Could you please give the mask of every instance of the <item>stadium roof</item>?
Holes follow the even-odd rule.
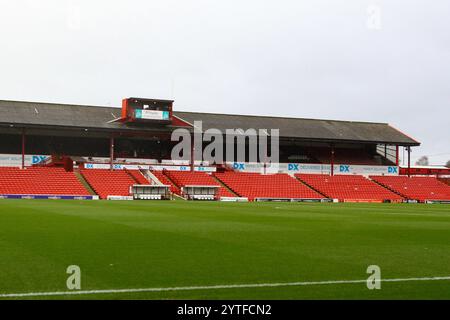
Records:
[[[203,129],[216,128],[221,130],[232,129],[280,129],[280,137],[306,140],[325,141],[335,141],[396,144],[408,146],[419,145],[420,143],[386,123],[378,123],[294,118],[280,117],[256,116],[185,112],[174,112],[174,115],[192,125],[196,121],[202,121]],[[112,121],[121,118],[121,108],[29,102],[9,101],[0,101],[0,124],[21,126],[44,127],[84,128],[113,131],[117,130],[126,131],[154,131],[156,126],[134,126]]]

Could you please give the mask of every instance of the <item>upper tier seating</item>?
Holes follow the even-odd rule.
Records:
[[[411,200],[417,200],[422,202],[426,200],[450,200],[450,187],[433,177],[417,177],[397,176],[372,176],[371,178],[379,183]]]
[[[206,173],[202,172],[197,172],[175,171],[166,171],[165,173],[178,187],[182,187],[188,185],[216,186],[220,186],[219,191],[219,197],[236,197],[231,192],[221,185],[218,181],[214,179],[214,177]]]
[[[374,156],[363,149],[356,149],[336,148],[334,156],[334,163],[337,164],[363,165],[381,165],[374,157]],[[328,148],[313,148],[309,151],[313,157],[317,159],[322,163],[329,164],[331,160],[331,150]]]
[[[136,184],[136,181],[124,170],[112,170],[114,171],[99,169],[82,169],[81,172],[84,177],[89,184],[93,189],[100,197],[102,199],[106,199],[108,195],[113,196],[130,196],[130,186]]]
[[[136,182],[137,184],[144,185],[149,185],[150,183],[144,175],[138,170],[126,170],[132,177]]]
[[[287,174],[280,174],[264,175],[257,173],[250,173],[232,172],[216,173],[215,176],[236,193],[242,197],[246,197],[251,201],[258,198],[308,199],[320,199],[324,198],[323,196],[308,187]]]
[[[180,195],[181,193],[180,188],[178,187],[168,179],[168,178],[162,171],[158,171],[154,170],[155,171],[151,171],[156,178],[164,185],[166,185],[170,186],[170,191],[175,194]]]
[[[296,177],[328,197],[342,201],[381,202],[385,200],[389,200],[399,202],[403,200],[402,197],[380,186],[374,182],[362,176],[356,175],[337,175],[333,176],[325,175],[303,174],[296,174]]]
[[[89,192],[85,188],[73,172],[66,172],[64,168],[46,167],[32,167],[23,169],[8,167],[0,167],[0,194],[29,195],[65,195],[88,196]]]

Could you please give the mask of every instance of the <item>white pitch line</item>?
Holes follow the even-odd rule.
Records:
[[[173,287],[159,288],[148,288],[126,289],[94,290],[65,291],[45,292],[15,293],[0,294],[0,298],[11,298],[32,297],[55,296],[78,295],[106,294],[125,293],[157,292],[180,291],[208,290],[221,289],[250,288],[278,287],[299,286],[325,285],[340,284],[348,284],[367,283],[367,279],[361,280],[337,280],[323,281],[301,282],[279,283],[242,284],[222,285],[200,286]],[[445,276],[443,277],[433,277],[411,278],[383,279],[379,280],[382,282],[400,282],[423,281],[435,281],[450,280],[450,276]]]

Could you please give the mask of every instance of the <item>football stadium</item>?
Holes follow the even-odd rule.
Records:
[[[0,100],[0,299],[450,299],[450,232],[450,169],[445,167],[416,167],[411,165],[411,150],[421,143],[388,123],[379,123],[187,112],[173,110],[173,100],[126,98],[120,107],[109,107]],[[233,152],[233,158],[218,163],[194,156],[211,147],[207,141],[195,142],[194,136],[208,131],[223,132],[234,130],[235,136],[215,148],[214,155],[223,154],[224,150],[246,150],[244,158]],[[268,161],[267,149],[251,157],[253,145],[250,130],[262,132],[268,140],[276,129],[279,157],[276,163]],[[173,139],[174,132],[180,129],[192,136],[189,157],[174,160],[173,151],[179,141]],[[368,266],[379,266],[381,290],[368,290]],[[78,266],[82,283],[74,289],[67,286],[68,266]],[[402,153],[408,165],[400,166]]]

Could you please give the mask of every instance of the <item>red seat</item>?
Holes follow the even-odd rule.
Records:
[[[324,197],[292,177],[286,174],[280,174],[264,175],[257,173],[250,173],[234,172],[228,171],[230,172],[216,173],[215,176],[237,194],[243,197],[247,197],[251,201],[257,198],[297,198],[320,199]]]
[[[73,172],[66,172],[63,168],[45,167],[32,167],[23,169],[6,167],[0,167],[0,194],[34,195],[63,195],[88,196],[89,192],[85,188]]]
[[[396,176],[372,176],[371,178],[379,183],[411,200],[416,200],[422,202],[429,200],[450,200],[450,187],[437,179],[433,177],[418,177]]]
[[[403,200],[401,196],[380,186],[374,182],[360,175],[335,175],[335,176],[311,174],[296,174],[296,177],[328,197],[342,201],[363,202],[382,202],[386,200],[389,200],[393,202],[399,202]]]
[[[151,184],[150,183],[144,175],[138,170],[126,170],[138,184],[145,185]]]
[[[117,170],[87,169],[82,169],[81,172],[86,180],[93,189],[100,197],[101,199],[105,199],[109,196],[130,196],[130,187],[137,182],[124,170]]]

